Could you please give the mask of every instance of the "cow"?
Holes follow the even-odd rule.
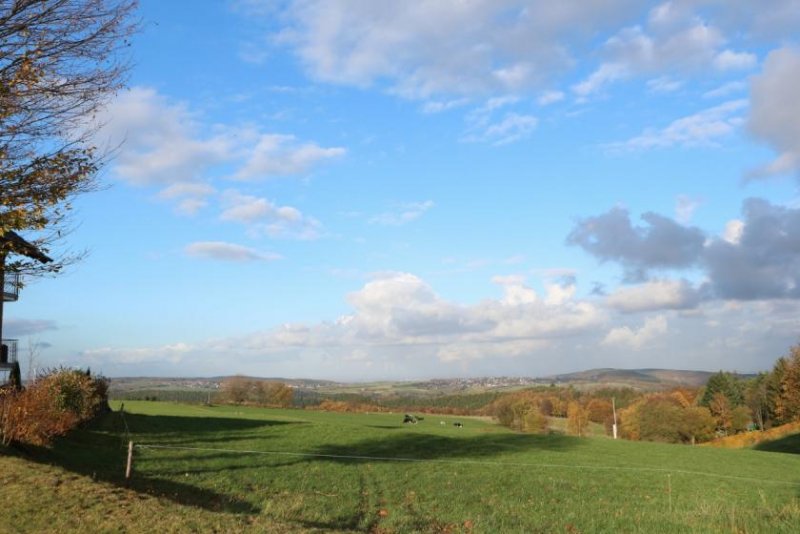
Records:
[[[454,422],[453,425],[458,428],[463,428],[463,424],[460,422]]]
[[[407,414],[405,414],[403,422],[403,424],[417,424],[418,419],[413,415]]]

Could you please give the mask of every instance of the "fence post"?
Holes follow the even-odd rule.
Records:
[[[129,441],[128,446],[128,451],[126,469],[125,474],[126,484],[128,484],[130,480],[132,470],[133,454],[133,441]]]

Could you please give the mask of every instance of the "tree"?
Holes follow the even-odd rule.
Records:
[[[744,404],[744,396],[742,383],[734,374],[727,372],[720,371],[709,377],[699,405],[709,407],[716,394],[720,393],[726,397],[731,407],[735,407]]]
[[[589,415],[588,411],[577,401],[572,401],[568,403],[567,412],[567,430],[569,434],[575,435],[581,437],[585,435],[588,431]]]
[[[733,409],[727,396],[721,392],[717,392],[713,396],[708,406],[709,410],[716,420],[717,430],[725,435],[727,435],[733,427]]]
[[[766,373],[760,373],[753,379],[747,383],[745,393],[745,404],[750,410],[754,421],[760,430],[764,430],[768,423],[770,418],[768,387],[768,381],[769,375]]]
[[[786,358],[779,382],[779,392],[776,401],[775,408],[775,412],[778,419],[784,422],[800,421],[800,345],[796,345],[790,349],[790,354]]]
[[[245,377],[239,376],[227,377],[221,382],[219,390],[219,397],[220,401],[236,404],[244,404],[248,399],[249,382]]]
[[[44,254],[65,234],[67,216],[74,196],[95,189],[95,177],[106,156],[93,146],[92,139],[99,125],[93,123],[97,112],[124,83],[128,65],[122,53],[136,27],[131,17],[137,0],[0,0],[0,237],[15,231],[34,232],[33,242]],[[56,272],[79,255],[64,254],[54,262],[44,265],[18,258],[6,265],[6,269],[31,274]],[[2,241],[0,259],[19,252],[12,241]]]
[[[699,406],[691,406],[684,408],[681,422],[679,430],[684,442],[694,444],[699,441],[705,441],[713,438],[715,429],[715,419],[707,408]]]

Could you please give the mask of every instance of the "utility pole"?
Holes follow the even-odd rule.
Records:
[[[613,439],[617,439],[618,435],[617,426],[617,419],[615,405],[615,399],[616,398],[612,397],[612,401],[613,423],[612,429],[613,433]]]

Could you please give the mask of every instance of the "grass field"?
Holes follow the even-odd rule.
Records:
[[[85,509],[79,526],[103,530],[151,531],[157,517],[168,531],[500,532],[796,532],[800,519],[800,455],[749,450],[731,450],[620,441],[600,437],[579,439],[556,434],[541,436],[517,434],[481,419],[428,416],[417,425],[402,425],[402,414],[348,414],[232,407],[204,407],[151,402],[125,402],[126,420],[135,448],[134,476],[129,491],[108,484],[122,485],[125,454],[125,424],[117,411],[92,428],[81,430],[48,451],[34,453],[40,464],[55,464],[68,471],[70,483],[107,488],[125,511],[117,516],[114,506],[97,506],[94,500],[63,489],[59,499],[34,495],[26,506],[40,508],[36,518],[17,512],[21,531],[39,531],[38,524],[55,525],[47,516]],[[9,502],[26,497],[7,494],[14,485],[4,476],[0,495]],[[464,423],[463,429],[452,426],[454,420]],[[91,477],[106,484],[90,484]]]

